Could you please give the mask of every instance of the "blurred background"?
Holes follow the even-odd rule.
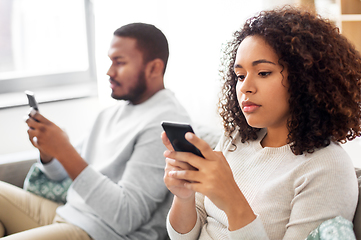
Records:
[[[73,144],[77,142],[90,124],[98,111],[116,102],[110,96],[109,82],[106,73],[110,64],[107,54],[114,31],[121,26],[133,22],[143,22],[153,24],[163,31],[168,38],[170,49],[170,56],[165,78],[165,86],[173,91],[192,117],[193,121],[216,131],[221,131],[221,125],[216,106],[220,89],[219,68],[222,45],[230,39],[234,31],[240,28],[246,19],[260,11],[287,4],[304,6],[335,22],[349,39],[361,50],[361,0],[250,0],[185,0],[181,1],[165,0],[44,0],[0,0],[0,164],[33,158],[38,154],[28,140],[23,117],[28,114],[27,100],[23,90],[32,90],[39,102],[40,112],[67,131]],[[361,138],[343,145],[357,166],[361,166]]]

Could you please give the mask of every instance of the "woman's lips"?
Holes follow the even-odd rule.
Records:
[[[250,113],[255,111],[262,105],[259,105],[249,101],[244,101],[243,100],[242,105],[243,112]]]

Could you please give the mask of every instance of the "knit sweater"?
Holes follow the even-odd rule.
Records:
[[[357,180],[352,162],[347,154],[339,144],[333,142],[328,146],[311,153],[300,155],[293,155],[289,144],[278,148],[262,147],[260,142],[266,133],[264,129],[259,135],[258,140],[241,143],[238,132],[234,137],[236,149],[224,135],[216,148],[223,152],[232,170],[235,180],[257,217],[254,221],[242,228],[234,231],[229,231],[227,217],[225,213],[219,209],[206,197],[196,192],[196,202],[198,219],[194,228],[188,234],[179,234],[172,227],[168,218],[167,226],[171,239],[255,239],[262,240],[271,239],[276,240],[285,239],[290,240],[305,239],[309,233],[325,220],[340,216],[352,221],[358,198]]]
[[[77,177],[68,190],[67,203],[57,209],[57,213],[67,221],[82,228],[95,240],[146,239],[152,239],[156,240],[163,239],[166,235],[166,216],[172,200],[172,196],[164,184],[163,179],[165,162],[163,153],[166,149],[162,143],[160,135],[162,131],[161,122],[165,120],[186,122],[190,121],[186,112],[169,90],[161,90],[145,102],[141,104],[135,105],[125,101],[121,101],[116,105],[106,109],[99,114],[88,135],[78,148],[79,152],[89,165]],[[60,179],[66,177],[66,173],[58,161],[54,160],[50,163],[43,166],[47,175]]]

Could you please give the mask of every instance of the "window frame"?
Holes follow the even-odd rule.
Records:
[[[0,98],[8,95],[21,93],[27,90],[38,92],[51,90],[52,91],[58,91],[57,96],[57,100],[59,100],[59,91],[64,92],[64,97],[61,97],[61,100],[72,98],[85,97],[84,92],[79,94],[79,96],[74,96],[74,93],[70,98],[66,93],[66,86],[73,87],[82,86],[94,90],[87,90],[85,95],[92,95],[96,94],[96,74],[95,52],[94,19],[93,4],[91,0],[84,0],[87,47],[88,57],[88,69],[85,71],[70,72],[24,77],[4,79],[0,81]],[[0,104],[0,109],[9,107],[22,105],[28,103],[25,101],[20,101],[23,103],[15,103]],[[51,98],[51,94],[47,94],[47,97],[42,99],[40,102],[48,102],[56,100]]]

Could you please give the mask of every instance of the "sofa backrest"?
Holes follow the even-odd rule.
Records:
[[[358,181],[359,189],[359,195],[358,202],[357,206],[356,211],[353,222],[354,226],[354,230],[356,237],[356,239],[360,239],[361,240],[361,193],[360,195],[361,187],[361,169],[357,168],[355,168]]]

